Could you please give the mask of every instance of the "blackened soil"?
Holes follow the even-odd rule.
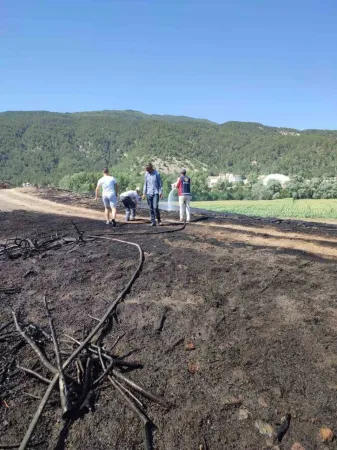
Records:
[[[142,271],[125,300],[118,308],[118,319],[105,341],[108,348],[125,333],[115,349],[116,354],[141,361],[144,367],[129,374],[131,378],[171,401],[171,408],[165,409],[145,400],[148,414],[155,424],[154,448],[159,450],[246,449],[252,450],[272,448],[254,425],[258,419],[275,426],[287,412],[292,416],[290,428],[279,445],[280,449],[290,449],[294,442],[300,442],[306,450],[336,448],[336,442],[322,444],[318,438],[319,428],[324,425],[336,430],[337,340],[336,260],[262,245],[256,246],[220,240],[210,232],[201,235],[193,224],[183,231],[158,235],[127,235],[126,239],[140,244],[145,252],[145,261]],[[66,334],[80,338],[96,323],[89,315],[101,317],[109,304],[125,286],[137,266],[137,250],[121,243],[97,241],[73,248],[62,248],[37,257],[0,262],[0,288],[21,287],[21,294],[0,294],[0,327],[11,320],[10,306],[20,312],[21,320],[47,327],[42,301],[45,291],[49,300],[59,336]],[[101,391],[93,413],[89,413],[72,425],[65,439],[62,438],[62,423],[57,391],[52,397],[35,432],[33,442],[39,450],[57,449],[143,449],[143,433],[140,421],[112,388]],[[0,445],[20,442],[46,388],[43,384],[14,369],[17,363],[49,376],[28,345],[18,346],[21,341],[10,325],[0,335],[15,334],[0,341]],[[0,241],[10,237],[39,236],[61,230],[75,236],[69,217],[14,212],[0,214]],[[106,227],[94,221],[77,219],[79,227],[106,234]],[[148,231],[147,224],[131,224],[118,227],[116,232]],[[164,313],[166,318],[161,333],[155,331]],[[52,356],[51,344],[46,344],[46,352]],[[193,344],[195,350],[186,350],[186,344]],[[62,347],[65,351],[68,347],[65,337]],[[281,227],[274,223],[275,231]]]

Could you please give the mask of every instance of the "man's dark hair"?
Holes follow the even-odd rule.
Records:
[[[103,172],[104,174],[108,174],[109,173],[109,169],[105,167],[104,169],[103,167]]]
[[[182,175],[186,175],[186,169],[182,169],[181,172]]]

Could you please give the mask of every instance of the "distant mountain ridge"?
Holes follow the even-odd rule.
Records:
[[[153,114],[147,114],[139,111],[133,110],[109,110],[81,112],[66,113],[52,112],[46,111],[40,110],[42,111],[8,111],[0,112],[0,116],[3,115],[21,115],[23,116],[27,114],[32,115],[57,115],[61,116],[64,115],[68,116],[71,115],[81,117],[90,117],[101,116],[103,115],[118,118],[122,118],[133,121],[142,120],[151,120],[149,119],[166,121],[174,123],[187,122],[203,122],[213,124],[217,123],[210,121],[206,119],[194,118],[186,116],[165,115]]]
[[[260,123],[232,121],[220,124],[203,119],[196,119],[183,116],[159,115],[148,115],[138,111],[128,110],[123,111],[108,110],[100,111],[69,113],[59,113],[44,111],[9,111],[0,113],[0,178],[16,183],[25,181],[38,182],[57,182],[66,174],[75,172],[100,169],[104,165],[132,172],[139,172],[146,160],[155,160],[160,169],[165,171],[176,170],[180,165],[185,165],[192,170],[201,170],[215,173],[226,172],[245,174],[256,172],[265,174],[279,172],[289,175],[301,173],[308,178],[325,175],[334,177],[337,173],[337,130],[301,130],[266,126]]]

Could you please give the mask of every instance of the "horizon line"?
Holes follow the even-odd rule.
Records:
[[[253,124],[271,128],[285,129],[299,132],[312,131],[337,131],[337,129],[323,128],[308,128],[304,129],[294,128],[283,126],[267,125],[263,123],[259,122],[251,121],[235,120],[231,120],[223,122],[216,122],[209,119],[189,116],[184,115],[170,114],[146,113],[138,110],[128,109],[111,109],[93,110],[71,111],[73,112],[65,111],[58,111],[46,110],[43,109],[39,110],[10,110],[0,111],[0,114],[13,113],[42,113],[42,112],[54,114],[71,114],[92,113],[115,112],[130,112],[139,113],[149,117],[153,116],[166,117],[164,116],[190,119],[193,121],[201,121],[220,126],[230,123],[240,123]]]

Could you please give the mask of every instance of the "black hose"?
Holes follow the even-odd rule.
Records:
[[[114,241],[129,245],[134,246],[138,249],[139,253],[138,265],[132,276],[126,286],[109,307],[103,317],[79,346],[74,351],[67,360],[63,363],[63,370],[67,367],[89,343],[101,328],[106,320],[108,319],[118,305],[124,298],[141,271],[144,259],[144,254],[142,249],[138,244],[108,237],[98,236],[88,236],[89,238],[102,239]],[[26,433],[20,445],[19,450],[25,450],[27,447],[40,417],[47,403],[53,389],[57,382],[59,377],[58,371],[54,376],[42,399]]]
[[[167,230],[167,229],[156,231],[146,231],[132,232],[128,232],[124,233],[120,232],[105,233],[100,236],[113,236],[142,235],[156,235],[172,233],[184,230],[186,226],[186,222],[185,222],[178,228],[176,228]],[[84,232],[89,232],[94,234],[95,230],[78,230],[78,228],[76,225],[76,229],[82,236]],[[101,232],[103,230],[96,230]],[[91,237],[93,236],[89,236],[87,237]]]
[[[98,240],[96,239],[108,240],[136,247],[139,253],[138,265],[129,281],[123,290],[111,304],[102,318],[78,347],[73,352],[63,364],[63,369],[65,369],[80,353],[90,342],[102,327],[107,319],[111,316],[118,304],[122,301],[129,291],[132,285],[141,271],[144,259],[144,254],[142,249],[139,244],[114,238],[111,236],[120,235],[157,235],[184,230],[186,226],[186,221],[178,228],[167,230],[167,229],[154,232],[147,231],[126,233],[113,233],[108,235],[86,235],[87,239]],[[23,439],[18,450],[25,450],[27,447],[41,415],[47,403],[52,391],[58,380],[59,376],[59,372],[57,372],[51,381],[41,401],[35,414]],[[84,240],[83,237],[85,230],[80,230],[74,222],[72,222],[79,236],[79,240]]]

